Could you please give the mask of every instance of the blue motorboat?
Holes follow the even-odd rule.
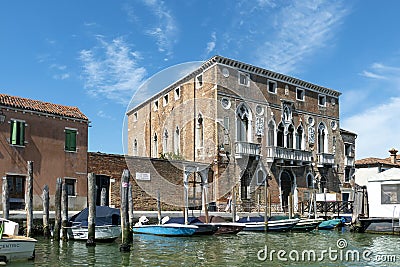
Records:
[[[345,219],[343,218],[338,218],[336,219],[332,219],[321,222],[318,226],[318,229],[321,230],[331,230],[339,227],[344,226],[345,222]]]
[[[172,224],[148,225],[133,226],[131,231],[135,234],[148,234],[152,235],[169,236],[190,236],[194,234],[198,228],[198,226],[193,225],[189,225],[170,223]]]
[[[149,220],[144,216],[142,216],[132,229],[133,234],[144,234],[164,236],[190,236],[194,234],[198,230],[198,226],[192,225],[188,225],[176,223],[164,224],[146,224]]]
[[[259,216],[257,217],[249,217],[241,218],[241,219],[237,221],[237,223],[241,223],[245,226],[243,230],[244,231],[256,231],[277,232],[284,232],[289,231],[301,220],[297,218],[293,219],[272,220],[268,220],[267,223],[264,221],[264,217],[263,216]]]

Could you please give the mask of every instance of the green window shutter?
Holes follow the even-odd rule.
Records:
[[[19,130],[20,130],[19,135],[20,139],[19,140],[19,145],[24,146],[25,144],[25,122],[19,122],[19,127],[20,125]]]
[[[71,141],[70,145],[71,151],[76,151],[76,131],[71,131],[71,138],[70,136]]]
[[[65,129],[65,150],[68,151],[76,151],[76,130]]]
[[[12,145],[16,145],[17,143],[17,121],[11,121],[11,143]]]

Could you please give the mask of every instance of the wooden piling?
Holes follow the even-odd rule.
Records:
[[[106,188],[103,187],[101,190],[100,206],[106,206],[107,194],[107,192]]]
[[[9,211],[10,207],[9,198],[9,193],[8,182],[7,177],[3,177],[2,183],[3,181],[2,188],[2,196],[3,214],[3,218],[5,219],[9,219]]]
[[[234,186],[232,190],[232,198],[231,202],[232,208],[232,222],[235,222],[236,220],[236,210],[237,206],[236,201],[236,186]]]
[[[161,224],[162,215],[161,212],[161,205],[160,192],[158,189],[157,194],[157,210],[158,220],[158,224]]]
[[[58,241],[60,240],[61,220],[61,200],[62,182],[62,178],[57,178],[56,184],[55,201],[55,219],[54,232],[53,236],[54,240]]]
[[[26,221],[27,226],[26,231],[26,236],[31,238],[32,234],[33,222],[33,161],[28,161],[28,174],[26,186],[27,186],[26,191],[26,215],[27,223]]]
[[[290,192],[287,198],[288,204],[288,214],[290,220],[292,217],[292,212],[291,214],[292,208],[292,195]]]
[[[95,198],[96,186],[96,177],[94,173],[89,173],[88,176],[88,238],[86,244],[87,248],[89,246],[96,246],[95,239],[95,229],[96,207],[96,202]]]
[[[62,189],[62,240],[64,241],[68,241],[68,237],[67,228],[66,228],[68,225],[68,202],[67,185],[64,183],[63,182]]]
[[[129,170],[125,169],[124,170],[121,179],[120,193],[121,201],[120,207],[121,221],[122,238],[122,242],[120,246],[120,251],[123,252],[129,252],[130,250],[131,232],[129,227],[128,208],[129,210],[128,203],[128,193],[130,174]]]
[[[48,185],[45,185],[43,189],[42,197],[43,201],[43,229],[45,239],[50,237],[49,218],[49,189]]]
[[[129,183],[128,192],[128,205],[129,205],[128,209],[129,215],[129,229],[133,229],[132,228],[134,225],[134,214],[133,191],[133,187],[132,183]]]
[[[207,190],[208,184],[206,184],[203,188],[203,190],[202,195],[204,199],[203,202],[204,207],[203,207],[205,214],[206,223],[210,222],[209,221],[208,204]]]

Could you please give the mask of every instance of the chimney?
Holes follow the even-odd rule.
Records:
[[[397,152],[399,151],[394,148],[393,148],[388,151],[390,154],[390,159],[392,164],[396,164],[397,162]]]

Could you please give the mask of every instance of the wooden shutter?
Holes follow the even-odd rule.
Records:
[[[16,145],[17,143],[17,121],[11,121],[11,143],[12,145]]]
[[[76,151],[76,134],[77,134],[76,130],[66,129],[65,132],[66,133],[65,138],[65,150],[68,151]]]
[[[25,144],[25,122],[19,122],[19,145],[24,146]]]

